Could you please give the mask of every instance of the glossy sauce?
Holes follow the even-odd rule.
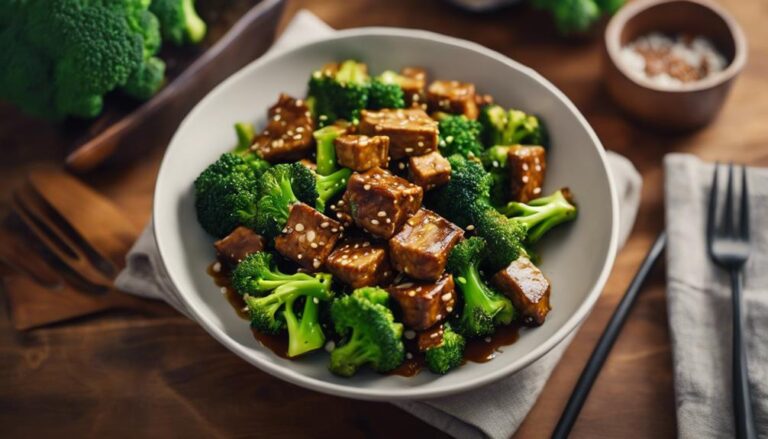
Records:
[[[511,345],[519,339],[519,326],[512,325],[500,328],[488,339],[477,339],[468,341],[465,352],[465,362],[485,363],[495,358],[498,353],[502,352],[501,347]],[[222,269],[218,272],[214,271],[215,262],[208,267],[207,273],[213,278],[216,285],[227,290],[224,295],[239,317],[245,320],[250,320],[243,298],[232,288],[229,273],[222,263]],[[408,377],[418,375],[425,366],[425,355],[419,351],[415,341],[404,340],[406,351],[412,354],[412,358],[406,358],[399,367],[387,373],[387,374]],[[270,350],[281,358],[288,358],[287,353],[288,345],[287,334],[282,334],[277,336],[264,334],[252,328],[253,336],[262,345]]]

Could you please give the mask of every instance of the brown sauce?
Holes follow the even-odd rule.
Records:
[[[468,341],[465,352],[465,362],[485,363],[492,360],[498,353],[502,352],[501,347],[511,345],[519,339],[519,326],[512,325],[500,328],[488,339],[477,339]],[[220,272],[214,271],[215,261],[207,269],[208,274],[213,278],[216,285],[226,289],[224,295],[239,317],[250,321],[243,298],[231,287],[230,274],[223,263]],[[406,352],[411,352],[411,358],[408,358],[398,367],[387,374],[408,377],[418,375],[425,366],[425,355],[419,351],[415,343],[405,340]],[[287,358],[288,342],[286,334],[276,335],[268,335],[252,329],[254,337],[258,342],[281,358]]]

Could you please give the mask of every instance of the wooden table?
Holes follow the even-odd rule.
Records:
[[[352,401],[319,394],[281,382],[238,359],[190,321],[171,311],[151,318],[122,312],[96,316],[26,333],[12,331],[6,312],[0,313],[0,422],[4,436],[111,437],[119,436],[274,436],[365,437],[426,434],[430,437],[441,434],[410,415],[388,404]],[[487,15],[468,15],[440,1],[290,0],[282,25],[300,8],[310,9],[336,28],[376,25],[422,28],[476,41],[536,69],[567,94],[588,119],[607,148],[629,156],[644,176],[642,204],[634,233],[620,254],[602,297],[561,361],[517,437],[548,437],[593,346],[648,247],[663,226],[662,155],[672,151],[691,152],[708,159],[735,160],[756,165],[768,165],[768,30],[766,1],[727,0],[721,2],[740,20],[750,41],[750,59],[719,119],[705,130],[682,136],[655,134],[625,119],[603,92],[600,71],[600,38],[572,40],[558,38],[546,16],[521,5]],[[663,267],[658,268],[640,297],[573,431],[573,437],[672,437],[676,433],[672,365],[666,310]],[[54,128],[25,118],[6,106],[0,106],[0,142],[4,157],[0,165],[0,195],[5,206],[10,188],[18,182],[29,164],[61,161],[66,150]],[[163,148],[158,144],[139,161],[86,175],[83,179],[116,201],[132,221],[141,226],[149,217],[154,182]]]

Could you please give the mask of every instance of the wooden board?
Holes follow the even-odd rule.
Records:
[[[304,390],[266,375],[229,353],[197,326],[171,311],[167,315],[149,318],[126,314],[110,314],[23,334],[12,331],[5,312],[0,312],[0,422],[5,437],[58,436],[181,436],[340,437],[439,436],[437,431],[392,405],[344,400]],[[442,1],[298,0],[289,2],[282,27],[298,9],[308,8],[337,28],[371,25],[423,28],[479,42],[536,69],[563,90],[586,116],[607,148],[629,156],[644,176],[643,202],[633,236],[619,256],[604,293],[555,372],[516,437],[548,437],[590,351],[650,244],[663,224],[662,171],[660,164],[663,154],[673,151],[691,152],[708,159],[735,160],[756,165],[768,166],[768,45],[767,10],[765,1],[721,0],[742,24],[750,41],[750,59],[720,117],[710,127],[685,137],[655,134],[626,120],[605,94],[600,79],[600,39],[574,41],[557,38],[546,16],[519,5],[494,14],[468,15]],[[670,347],[666,311],[663,267],[659,267],[643,292],[574,429],[573,437],[674,437],[676,433]],[[6,106],[0,106],[0,143],[4,152],[0,167],[0,200],[7,200],[9,188],[19,180],[28,164],[62,161],[66,150],[54,128],[22,117]],[[154,180],[162,153],[162,145],[155,145],[139,162],[90,174],[84,179],[115,201],[138,227],[149,218]]]

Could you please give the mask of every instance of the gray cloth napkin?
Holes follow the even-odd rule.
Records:
[[[489,392],[482,388],[454,396],[422,401],[396,402],[398,406],[428,423],[456,437],[469,438],[482,437],[505,438],[514,433],[537,399],[551,372],[570,342],[571,336],[553,350],[524,370],[493,384],[494,390]],[[143,296],[164,300],[185,315],[189,316],[175,289],[166,275],[156,247],[152,228],[150,223],[127,256],[127,268],[117,277],[116,286],[122,291]],[[642,179],[634,167],[626,158],[609,152],[608,159],[620,203],[620,244],[624,243],[632,227],[639,204]],[[332,29],[308,11],[299,11],[271,50],[280,50],[329,34]]]
[[[714,166],[688,154],[670,154],[665,159],[666,225],[668,233],[667,264],[667,303],[673,353],[678,426],[680,437],[697,439],[733,437],[731,366],[731,287],[727,273],[713,264],[707,256],[705,232],[709,190]],[[768,170],[752,168],[748,170],[751,208],[751,230],[754,241],[753,251],[745,267],[744,297],[747,320],[745,333],[751,394],[759,437],[768,437],[768,345],[765,341],[768,330]],[[721,174],[720,188],[725,188],[725,176]]]

